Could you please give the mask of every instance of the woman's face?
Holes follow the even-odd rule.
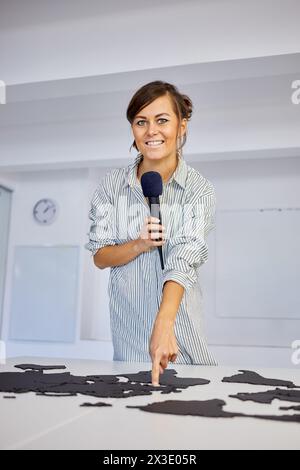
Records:
[[[159,160],[170,157],[176,158],[176,141],[178,129],[178,119],[173,109],[171,99],[167,94],[158,98],[144,108],[136,115],[132,124],[132,128],[135,141],[139,151],[146,159],[153,160]],[[178,134],[183,136],[186,130],[186,119],[182,119]]]

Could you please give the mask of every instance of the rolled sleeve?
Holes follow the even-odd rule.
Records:
[[[90,226],[90,230],[87,234],[89,237],[89,242],[84,245],[87,250],[91,251],[93,257],[99,249],[105,246],[113,245],[117,245],[116,232],[115,210],[109,195],[109,191],[103,179],[95,191],[91,203],[91,207],[89,213],[89,219],[93,221]]]
[[[183,286],[185,290],[189,290],[197,280],[197,269],[208,260],[208,247],[206,241],[207,234],[215,227],[215,218],[216,198],[213,186],[209,184],[209,191],[199,197],[197,202],[193,205],[191,210],[185,219],[182,227],[178,233],[169,240],[169,248],[167,258],[165,262],[165,268],[163,272],[163,284],[171,279]]]

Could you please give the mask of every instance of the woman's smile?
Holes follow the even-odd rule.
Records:
[[[163,140],[156,140],[154,141],[148,141],[147,140],[146,145],[152,147],[157,147],[161,146],[164,142]]]

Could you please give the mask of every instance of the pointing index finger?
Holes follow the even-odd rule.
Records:
[[[155,356],[153,361],[152,370],[152,385],[157,386],[159,386],[159,368],[160,360],[159,356]]]

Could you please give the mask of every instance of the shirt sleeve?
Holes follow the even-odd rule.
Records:
[[[87,234],[89,237],[89,242],[84,245],[87,250],[91,251],[93,257],[99,249],[105,246],[117,244],[116,233],[115,211],[105,184],[104,178],[95,191],[91,201],[91,207],[89,213],[89,218],[92,222],[90,226],[90,230]]]
[[[199,197],[197,201],[192,207],[192,209],[184,219],[183,226],[177,234],[169,239],[169,249],[163,273],[163,284],[171,279],[183,286],[185,290],[189,290],[197,280],[197,268],[208,260],[208,247],[206,241],[207,234],[215,227],[215,215],[216,201],[215,190],[210,182],[209,190]]]

